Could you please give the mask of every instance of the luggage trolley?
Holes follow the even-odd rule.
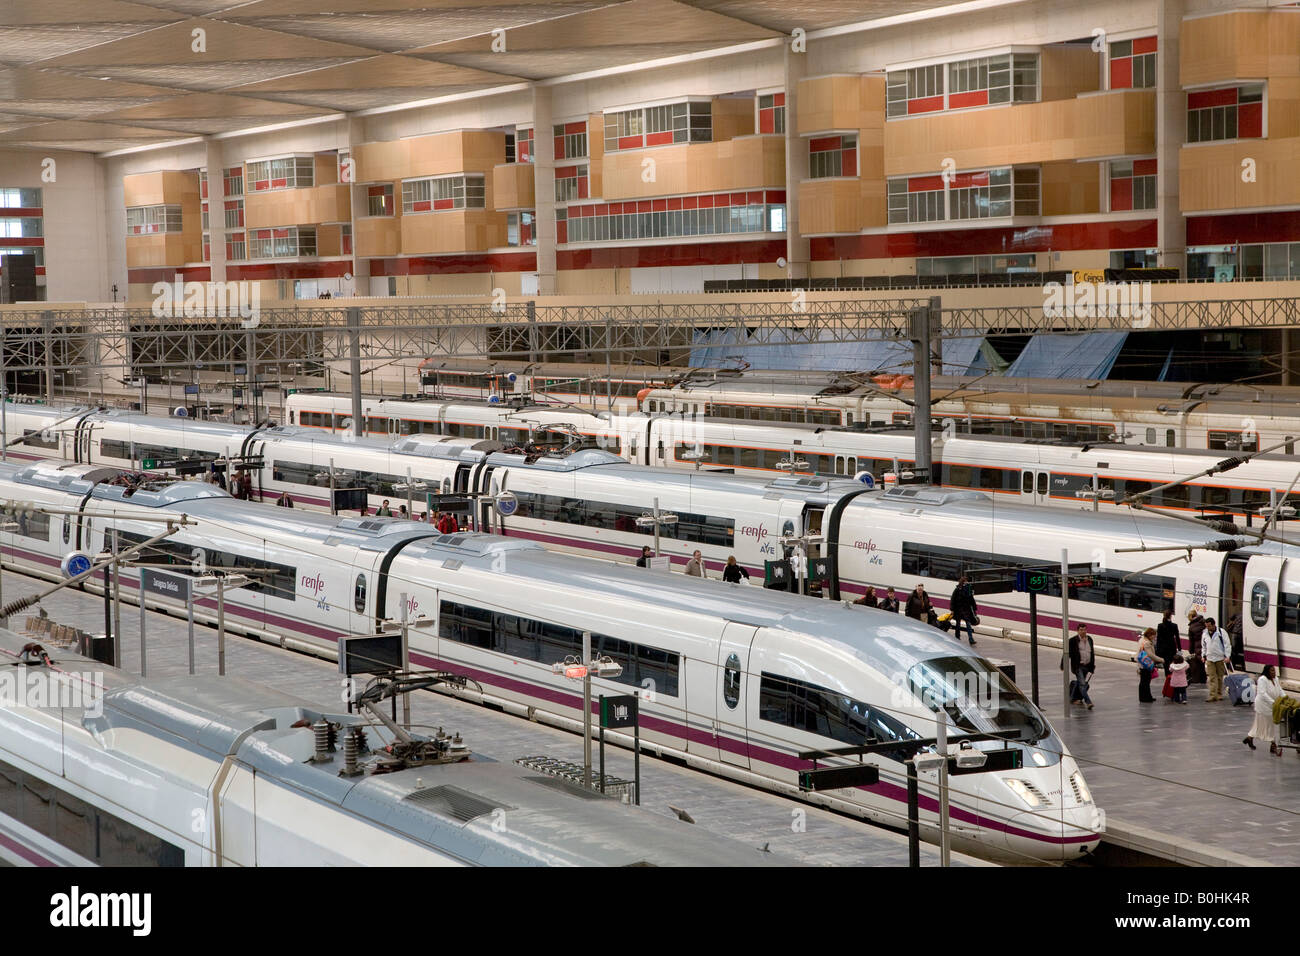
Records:
[[[1279,727],[1277,747],[1296,750],[1300,757],[1300,709],[1293,709],[1283,714],[1283,720]]]

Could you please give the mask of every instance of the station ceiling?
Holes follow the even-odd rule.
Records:
[[[176,0],[7,0],[0,4],[0,146],[104,152],[396,105],[532,81],[549,80],[776,38],[798,27],[808,32],[948,6],[948,0],[580,0]]]

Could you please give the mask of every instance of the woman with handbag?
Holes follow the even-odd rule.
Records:
[[[1163,662],[1155,654],[1154,640],[1156,635],[1155,629],[1148,627],[1140,636],[1137,649],[1136,659],[1139,669],[1139,702],[1155,702],[1150,690],[1150,681],[1155,676],[1157,665]]]

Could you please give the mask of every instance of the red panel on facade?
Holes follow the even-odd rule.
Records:
[[[582,176],[578,178],[578,198],[583,199],[589,198],[589,180],[587,176]]]
[[[351,260],[346,260],[291,263],[268,263],[228,264],[226,268],[228,280],[240,280],[305,279],[339,277],[351,271]]]
[[[201,188],[201,198],[206,200],[208,197],[208,182],[204,180],[200,182]]]
[[[666,208],[669,210],[680,210],[682,207],[682,200],[679,196],[675,198],[668,198],[666,201]]]
[[[563,158],[568,158],[565,153],[564,138],[563,136],[553,137],[553,143],[554,157],[558,159]]]
[[[809,148],[810,153],[836,150],[841,147],[841,136],[831,136],[829,137],[818,137],[810,139]]]
[[[660,131],[662,132],[648,133],[645,136],[645,146],[651,146],[667,145],[673,142],[673,131]]]
[[[699,197],[691,196],[683,197],[683,209],[696,209],[700,204]]]
[[[565,124],[564,129],[565,134],[572,135],[581,134],[587,132],[587,126],[586,121],[570,122]]]
[[[288,228],[277,228],[272,231],[273,238],[288,238],[290,231]]]
[[[667,207],[665,199],[656,199],[652,201],[652,211],[658,212],[665,211]]]
[[[410,257],[391,259],[369,259],[371,276],[385,276],[502,272],[527,272],[536,270],[536,253],[531,252],[466,254],[424,257]]]
[[[21,246],[40,247],[45,243],[42,237],[7,237],[2,240],[5,246]]]
[[[272,188],[282,188],[287,187],[287,179],[272,179],[270,184]]]
[[[1110,184],[1110,208],[1112,212],[1131,211],[1133,207],[1132,196],[1132,178],[1118,178],[1112,180]]]
[[[1188,246],[1213,245],[1231,245],[1241,243],[1300,242],[1300,211],[1238,214],[1231,215],[1187,217],[1187,242]]]
[[[172,283],[178,274],[183,281],[211,281],[211,268],[206,266],[196,267],[168,267],[132,269],[128,270],[128,282],[132,284],[139,284],[161,282]],[[42,269],[38,268],[37,273],[42,275]]]
[[[786,195],[784,190],[768,190],[766,193],[766,201],[769,203],[784,203],[786,200]]]
[[[433,209],[438,210],[446,210],[454,208],[454,200],[449,198],[435,200],[433,204]],[[421,205],[428,210],[428,203],[417,204],[417,209]]]
[[[1188,109],[1197,109],[1215,106],[1234,105],[1237,101],[1237,87],[1232,87],[1225,89],[1193,92],[1188,94]]]
[[[989,183],[989,175],[987,171],[972,172],[956,174],[954,175],[952,184],[953,188],[966,188],[982,186],[987,186]],[[942,183],[942,175],[938,178]]]
[[[556,179],[573,178],[577,176],[577,166],[567,166],[565,167],[556,167],[554,175]]]
[[[557,222],[556,226],[557,230],[557,243],[563,243],[567,242],[567,222]]]
[[[914,99],[908,101],[908,115],[937,111],[943,109],[943,95]]]
[[[7,208],[3,210],[3,215],[7,217],[16,217],[20,218],[31,217],[41,217],[43,214],[43,207],[27,207],[25,208]]]
[[[418,201],[413,204],[412,211],[416,212],[425,211],[430,211],[432,207],[431,201]]]
[[[367,186],[367,197],[380,197],[384,196],[386,187],[382,184],[377,186]],[[228,203],[226,208],[230,208],[230,204]]]
[[[775,117],[774,110],[770,109],[764,109],[759,111],[759,134],[770,134],[775,132]]]
[[[786,102],[786,94],[783,92],[775,94],[774,99],[774,106],[784,106]]]
[[[652,211],[652,204],[650,200],[642,200],[637,202],[636,207],[637,205],[636,211],[639,213],[646,213]]]
[[[1139,54],[1151,53],[1157,51],[1157,37],[1152,36],[1133,40],[1133,54]]]
[[[1127,89],[1132,87],[1132,59],[1127,57],[1110,60],[1110,89]]]
[[[913,177],[908,180],[908,192],[918,192],[940,190],[944,187],[943,179],[941,175],[933,176]]]
[[[1248,103],[1238,106],[1238,138],[1257,138],[1262,137],[1262,103]]]
[[[632,136],[619,137],[617,149],[622,150],[639,148],[644,145],[642,136],[638,135]]]
[[[856,149],[844,151],[841,158],[842,168],[841,175],[847,177],[853,177],[857,175],[857,160]]]
[[[1134,176],[1157,175],[1158,161],[1155,159],[1146,159],[1142,160],[1134,160]]]
[[[954,109],[975,107],[988,105],[988,90],[975,90],[961,93],[950,93],[948,98],[949,108]]]
[[[940,231],[810,238],[810,252],[812,260],[864,259],[982,255],[1075,250],[1153,248],[1157,245],[1157,222],[1153,219],[1080,223],[1013,228],[971,229],[949,228]],[[1300,214],[1293,214],[1296,223],[1300,223]],[[1192,243],[1189,224],[1188,243]]]
[[[751,205],[756,204],[762,204],[764,201],[764,195],[762,191],[751,191],[746,194],[746,203]]]
[[[747,199],[746,193],[734,193],[730,194],[730,205],[737,206],[742,206],[746,205]]]
[[[621,215],[623,210],[623,203],[609,203],[606,208],[608,213],[612,215]]]
[[[678,243],[655,246],[629,247],[602,247],[557,250],[557,267],[566,270],[594,268],[618,268],[686,266],[771,262],[787,253],[785,240],[761,240],[709,243]]]

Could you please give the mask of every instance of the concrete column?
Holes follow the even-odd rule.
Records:
[[[786,200],[786,243],[787,277],[794,279],[803,279],[809,275],[810,243],[800,232],[799,201],[799,187],[801,181],[808,178],[808,143],[798,134],[798,83],[807,73],[808,53],[794,53],[787,41],[784,47],[786,120],[785,178]]]
[[[553,133],[552,89],[535,86],[533,90],[533,122],[534,126],[533,159],[536,205],[535,226],[537,234],[536,253],[539,295],[555,295],[557,286],[557,264],[556,249],[557,235],[555,215],[556,209],[554,181],[555,159]]]
[[[349,115],[340,132],[340,148],[347,147],[352,150],[352,182],[350,192],[350,221],[352,229],[353,252],[350,271],[353,277],[354,295],[367,297],[370,293],[370,258],[358,255],[357,221],[369,214],[367,183],[361,181],[366,173],[357,166],[355,148],[366,141],[364,119]],[[395,186],[394,203],[401,202]]]
[[[1157,97],[1156,130],[1158,173],[1158,266],[1162,268],[1178,268],[1181,274],[1186,275],[1186,221],[1179,207],[1179,153],[1186,136],[1186,97],[1182,90],[1179,74],[1179,44],[1180,24],[1184,11],[1184,0],[1160,0],[1157,4]]]
[[[209,227],[210,258],[209,265],[212,282],[223,282],[227,280],[227,265],[225,243],[226,237],[224,203],[224,155],[222,142],[208,137],[205,141],[208,190]]]

